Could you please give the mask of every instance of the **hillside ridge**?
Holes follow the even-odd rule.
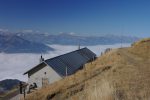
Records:
[[[104,54],[91,63],[86,64],[84,68],[73,75],[67,77],[48,86],[30,94],[27,96],[27,100],[61,100],[59,99],[66,100],[149,100],[150,96],[150,87],[149,89],[150,83],[150,67],[150,38],[146,39],[144,39],[137,42],[133,43],[131,47],[122,48],[114,49]]]

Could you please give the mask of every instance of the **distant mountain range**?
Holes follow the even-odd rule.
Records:
[[[0,52],[11,53],[45,53],[49,51],[54,50],[54,49],[42,43],[38,43],[31,41],[26,40],[16,35],[12,34],[0,34]]]
[[[135,37],[125,36],[107,35],[103,36],[80,36],[67,33],[64,33],[56,35],[47,34],[31,33],[16,33],[16,35],[27,40],[36,42],[41,43],[48,44],[52,44],[69,45],[79,45],[77,44],[84,45],[98,45],[100,44],[105,45],[109,45],[119,43],[131,43],[138,40],[140,38]]]
[[[135,37],[125,36],[107,35],[103,36],[83,36],[75,35],[67,33],[64,33],[56,35],[49,34],[31,33],[19,32],[19,33],[1,32],[0,30],[0,52],[11,53],[46,53],[49,51],[55,50],[54,49],[46,45],[56,44],[65,45],[82,45],[86,46],[93,45],[110,45],[118,43],[131,43],[139,39],[140,38]]]

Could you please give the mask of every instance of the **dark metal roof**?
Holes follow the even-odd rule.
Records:
[[[91,51],[87,48],[83,48],[83,49],[77,51],[80,53],[80,54],[89,60],[93,60],[94,58],[95,56],[96,58],[96,54]]]
[[[66,67],[67,69],[67,74],[70,75],[74,73],[78,70],[82,68],[83,66],[83,65],[92,60],[96,57],[96,54],[91,51],[87,48],[83,48],[78,50],[62,55],[49,59],[45,60],[46,61],[42,63],[45,63],[54,69],[59,75],[64,76],[66,75]],[[25,74],[29,72],[30,70],[25,73]]]
[[[32,74],[36,72],[46,66],[46,63],[43,62],[39,64],[32,68],[26,72],[25,71],[24,75],[28,73],[29,74]],[[31,75],[29,75],[29,76],[30,76]]]

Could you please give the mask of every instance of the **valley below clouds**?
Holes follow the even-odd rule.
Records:
[[[39,62],[41,54],[27,53],[14,53],[12,54],[0,53],[0,80],[9,79],[18,79],[22,81],[27,81],[27,75],[23,75],[23,73],[30,69],[38,64],[39,64]],[[56,50],[52,51],[48,52],[50,53],[42,54],[44,58],[44,59],[48,59],[53,57],[58,56],[62,54],[69,53],[67,52],[73,51],[78,49],[78,46],[66,45],[48,45]],[[123,47],[127,47],[131,45],[128,43],[124,44],[120,44],[108,45],[102,45],[86,46],[81,46],[81,48],[86,47],[93,51],[93,52],[97,54],[97,56],[100,56],[101,52],[105,52],[103,51],[107,48],[118,48],[122,46]]]

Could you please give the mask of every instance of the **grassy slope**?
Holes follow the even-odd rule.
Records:
[[[150,39],[147,39],[134,43],[132,47],[119,49],[114,49],[100,57],[95,61],[91,63],[86,64],[86,67],[82,70],[79,71],[75,74],[59,81],[47,87],[37,91],[29,95],[28,94],[27,100],[44,100],[48,99],[57,100],[66,100],[64,99],[73,100],[125,100],[149,100],[150,98],[150,66]]]

